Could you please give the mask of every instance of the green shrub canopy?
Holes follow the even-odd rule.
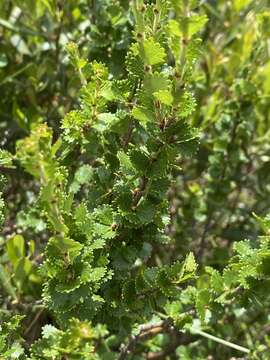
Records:
[[[192,359],[270,359],[269,305],[270,297],[270,221],[269,212],[270,129],[270,3],[266,0],[198,1],[194,0],[118,1],[113,0],[0,1],[0,142],[0,220],[2,228],[0,239],[0,359],[59,360]]]

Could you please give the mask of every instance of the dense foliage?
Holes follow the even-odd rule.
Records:
[[[270,217],[269,212],[270,130],[270,3],[266,0],[199,1],[193,0],[120,1],[112,0],[47,0],[31,1],[2,0],[0,4],[0,141],[0,218],[2,230],[0,240],[0,359],[185,359],[270,359],[269,295],[270,291]]]

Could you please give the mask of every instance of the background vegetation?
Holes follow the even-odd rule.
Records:
[[[0,240],[0,359],[210,359],[269,359],[270,333],[269,313],[270,267],[270,221],[268,216],[270,188],[270,2],[265,0],[146,1],[134,1],[132,6],[127,0],[38,0],[0,0],[0,152],[2,228]],[[159,154],[157,139],[166,127],[160,119],[159,126],[150,125],[138,110],[157,112],[158,106],[180,126],[165,134],[166,159]],[[142,32],[144,44],[151,38],[150,54],[137,52],[133,44],[140,44]],[[125,203],[133,190],[132,207],[142,204],[141,213],[135,216]],[[88,117],[100,119],[101,125],[91,132],[87,126]],[[193,16],[185,36],[185,26],[174,32],[171,20],[184,24]],[[169,85],[160,85],[165,77],[178,89],[169,93]],[[179,147],[169,144],[172,135],[178,136]],[[157,153],[160,160],[154,168],[152,156]],[[145,79],[157,74],[150,86]],[[186,39],[192,45],[184,52]],[[163,55],[157,44],[164,48],[168,56]]]

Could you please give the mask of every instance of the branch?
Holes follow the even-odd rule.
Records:
[[[145,354],[145,358],[151,360],[159,360],[165,359],[166,356],[171,355],[174,353],[178,346],[183,345],[187,345],[189,344],[196,339],[195,337],[188,334],[181,333],[177,330],[174,328],[170,330],[171,334],[170,333],[172,340],[169,344],[165,349],[157,352],[149,352]]]
[[[124,138],[123,143],[123,147],[126,151],[127,150],[129,142],[130,142],[133,130],[134,130],[134,122],[131,120],[129,124],[128,130]]]
[[[147,339],[155,336],[160,333],[164,332],[164,331],[169,324],[168,321],[165,321],[165,320],[155,324],[148,324],[142,325],[141,324],[139,333],[136,335],[132,335],[129,340],[128,344],[126,346],[122,346],[120,352],[118,359],[118,360],[122,360],[126,359],[128,355],[134,351],[138,343],[139,342],[147,340]]]
[[[213,213],[212,211],[208,217],[207,221],[205,223],[203,231],[201,238],[199,242],[199,246],[197,251],[196,256],[198,262],[201,263],[201,259],[203,258],[203,254],[205,249],[206,244],[205,244],[208,231],[210,230],[212,218],[213,217]]]
[[[159,334],[164,332],[169,333],[170,337],[172,340],[168,346],[168,347],[161,351],[155,352],[149,352],[144,354],[145,359],[164,359],[165,356],[172,354],[179,345],[186,345],[195,339],[193,335],[181,333],[177,329],[173,327],[170,321],[167,319],[155,324],[149,324],[141,325],[139,333],[130,337],[128,344],[126,346],[122,345],[118,359],[119,360],[123,360],[127,359],[128,355],[135,352],[135,349],[138,343],[149,339]]]
[[[141,181],[140,187],[138,188],[134,194],[133,203],[133,208],[135,209],[137,206],[140,200],[144,194],[145,190],[149,180],[144,176],[142,176]]]
[[[212,335],[207,333],[203,331],[196,331],[195,334],[197,334],[209,339],[226,346],[245,353],[250,353],[250,350],[247,348],[243,347],[239,345],[225,340]]]
[[[130,95],[128,101],[127,99],[127,104],[129,104],[131,110],[136,104],[137,100],[135,99],[134,98],[137,91],[138,90],[140,89],[142,84],[142,80],[138,80],[140,81],[136,82]],[[126,135],[124,136],[123,143],[123,147],[126,151],[127,150],[129,142],[130,142],[135,125],[134,122],[131,117],[128,129]]]

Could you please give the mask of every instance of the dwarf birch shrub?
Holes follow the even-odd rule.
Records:
[[[17,140],[15,152],[0,151],[0,164],[9,177],[20,171],[32,187],[26,205],[16,216],[17,230],[4,240],[0,268],[0,279],[6,299],[1,312],[0,352],[3,359],[201,359],[213,358],[228,359],[237,356],[254,359],[266,359],[270,356],[267,317],[269,294],[269,216],[252,216],[242,219],[241,206],[242,188],[247,192],[249,179],[239,180],[238,175],[249,169],[251,152],[265,138],[263,117],[269,97],[269,34],[267,30],[269,11],[263,2],[257,6],[251,2],[233,1],[233,14],[242,11],[251,27],[252,33],[245,34],[243,43],[236,37],[242,48],[231,55],[223,43],[224,59],[208,59],[206,49],[211,48],[211,39],[205,40],[210,26],[220,17],[209,2],[163,0],[149,1],[135,0],[130,3],[131,9],[115,2],[105,7],[105,14],[110,13],[112,25],[120,24],[127,33],[129,26],[125,24],[129,16],[132,30],[126,38],[131,39],[120,76],[113,74],[112,66],[97,56],[91,61],[83,55],[77,43],[69,42],[65,48],[78,85],[76,96],[77,106],[65,114],[57,132],[46,122],[34,121],[27,135]],[[263,175],[268,157],[268,145],[262,144],[255,166],[256,174],[251,179],[260,185],[258,178]],[[249,234],[256,235],[261,226],[260,235],[249,240],[233,239],[230,232],[232,224],[240,225],[243,219]],[[216,254],[219,237],[232,246],[224,250],[224,258]],[[226,13],[227,8],[223,1],[219,8]],[[215,85],[218,90],[206,95]],[[5,207],[1,199],[0,210]],[[33,327],[38,333],[32,335]]]

